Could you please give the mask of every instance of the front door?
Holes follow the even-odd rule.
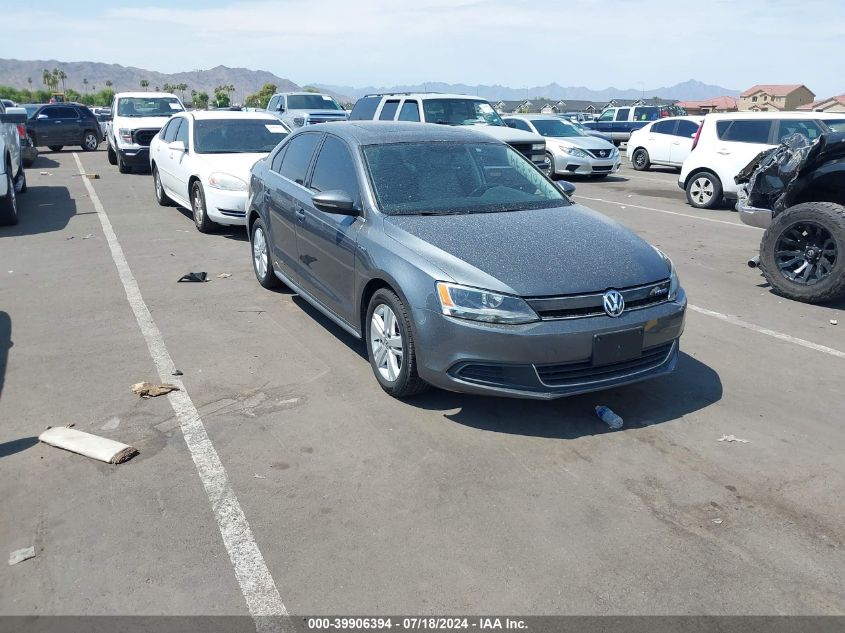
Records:
[[[75,109],[69,106],[51,106],[43,109],[36,117],[32,126],[35,132],[37,144],[43,146],[64,145],[81,142],[79,131],[79,117]]]
[[[677,120],[666,120],[653,123],[648,133],[648,151],[652,162],[659,163],[668,163],[670,160],[670,155],[672,143],[676,139],[674,132],[677,124]]]
[[[355,323],[355,296],[354,277],[357,236],[363,221],[358,215],[342,215],[323,212],[311,204],[310,193],[300,199],[301,212],[297,217],[296,229],[303,288],[331,311],[351,324]],[[344,142],[332,135],[327,135],[317,157],[309,185],[310,192],[343,191],[355,201],[355,208],[361,210],[360,186],[351,153]]]
[[[159,132],[159,142],[155,143],[154,148],[151,144],[151,150],[154,154],[150,157],[155,162],[159,175],[161,181],[166,190],[173,192],[187,200],[183,192],[176,192],[172,172],[171,149],[167,146],[175,139],[175,135],[179,127],[183,123],[183,118],[179,117],[170,120],[163,129]]]

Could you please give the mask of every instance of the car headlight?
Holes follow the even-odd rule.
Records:
[[[511,324],[523,324],[538,321],[539,318],[523,299],[490,291],[462,286],[445,282],[437,282],[436,286],[438,298],[444,315],[465,319],[490,323]]]
[[[589,155],[584,151],[578,148],[573,147],[569,147],[561,145],[561,150],[562,152],[571,156],[582,158],[589,158]]]
[[[541,151],[545,150],[545,143],[537,143],[531,145],[531,149],[534,151]]]
[[[119,132],[119,136],[122,141],[127,144],[132,143],[132,130],[124,128],[120,128],[118,132]]]
[[[614,146],[611,150],[611,154],[610,155],[611,157],[615,157],[619,155],[619,151],[617,147]]]
[[[216,172],[209,175],[208,182],[210,187],[223,190],[234,191],[246,191],[248,187],[247,183],[237,177],[221,172]]]
[[[658,254],[660,255],[670,268],[670,283],[667,298],[669,301],[673,301],[677,298],[680,288],[679,279],[671,259],[657,247],[653,247]]]

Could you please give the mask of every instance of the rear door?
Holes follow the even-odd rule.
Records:
[[[58,131],[54,144],[59,144],[68,145],[81,143],[82,130],[81,125],[82,121],[79,112],[72,106],[61,106],[56,108],[56,123],[53,129]]]
[[[630,133],[629,117],[631,110],[630,108],[618,108],[614,119],[611,125],[611,132],[613,139],[617,141],[622,140],[628,140]]]
[[[670,149],[669,161],[672,165],[681,166],[692,150],[692,144],[697,132],[699,128],[699,124],[694,121],[679,118]]]
[[[716,122],[717,142],[715,147],[714,166],[725,192],[732,193],[737,192],[737,186],[733,179],[746,165],[762,151],[773,147],[774,119],[745,119],[722,120]]]
[[[675,120],[657,121],[652,124],[647,136],[648,144],[648,152],[652,162],[661,163],[668,163],[670,160],[670,154],[672,143],[675,139],[674,134],[677,123]]]
[[[299,198],[302,214],[297,216],[296,232],[303,288],[335,314],[350,323],[354,323],[355,300],[354,266],[357,235],[363,221],[356,216],[325,213],[316,208],[311,201],[311,194],[336,190],[344,191],[355,200],[357,210],[361,208],[361,191],[351,151],[341,139],[327,134],[316,160],[309,185],[310,191]]]

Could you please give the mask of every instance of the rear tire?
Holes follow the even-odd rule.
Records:
[[[712,209],[716,207],[722,202],[723,192],[722,185],[718,177],[711,172],[703,171],[695,174],[689,178],[686,188],[687,202],[695,208]]]
[[[62,150],[63,149],[63,145],[51,145],[47,147],[54,152],[58,152]]]
[[[154,189],[157,202],[161,206],[172,206],[173,202],[166,193],[161,182],[159,171],[157,166],[153,166],[152,172],[154,184]]]
[[[253,255],[253,267],[256,278],[261,286],[267,289],[274,289],[279,287],[283,284],[274,273],[270,251],[269,238],[266,227],[260,218],[253,223],[250,235],[250,243]]]
[[[15,225],[18,223],[17,204],[17,199],[15,189],[15,184],[9,172],[11,171],[10,166],[7,165],[5,177],[7,181],[7,195],[0,199],[0,225]]]
[[[377,381],[385,392],[399,400],[427,391],[431,386],[420,378],[417,372],[416,354],[410,318],[407,309],[397,295],[389,289],[383,288],[376,291],[370,301],[365,322],[365,339],[370,363]]]
[[[112,147],[110,143],[108,143],[107,150],[107,156],[109,164],[113,165],[117,165],[117,156],[115,151]]]
[[[763,235],[760,251],[760,270],[776,294],[794,300],[809,303],[824,303],[845,296],[845,206],[827,202],[809,202],[796,205],[778,214]],[[809,282],[802,279],[804,272],[808,272]]]
[[[631,161],[634,169],[638,171],[645,171],[650,169],[650,158],[648,152],[643,148],[638,148],[633,152]]]
[[[99,144],[98,136],[93,132],[89,131],[84,133],[81,145],[82,151],[92,151],[96,150]]]

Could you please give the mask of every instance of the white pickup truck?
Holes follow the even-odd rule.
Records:
[[[111,108],[110,119],[106,125],[107,157],[110,164],[116,165],[121,173],[129,173],[135,168],[149,169],[150,164],[149,149],[150,142],[173,114],[184,111],[184,106],[177,96],[171,93],[149,92],[128,92],[115,94]]]
[[[22,161],[19,125],[26,124],[26,109],[14,107],[7,108],[0,102],[0,161],[0,225],[13,225],[18,223],[17,204],[17,194],[26,192],[26,179]]]

